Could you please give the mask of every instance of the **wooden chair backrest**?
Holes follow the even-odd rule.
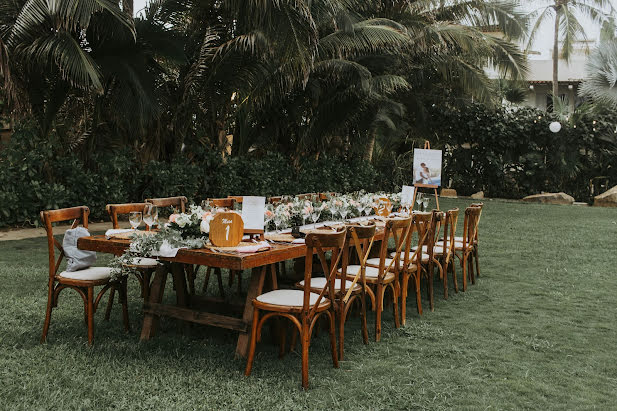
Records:
[[[49,274],[50,280],[53,280],[59,270],[64,255],[64,251],[61,243],[53,236],[53,223],[69,221],[72,221],[71,228],[76,228],[81,223],[86,228],[88,228],[88,222],[89,208],[85,206],[76,207],[53,210],[40,211],[41,220],[46,230],[47,234],[49,258]],[[57,261],[55,257],[55,247],[60,252]]]
[[[342,255],[342,248],[344,247],[346,234],[346,228],[341,229],[343,230],[320,233],[313,232],[308,234],[305,239],[306,249],[305,269],[304,278],[304,293],[303,310],[313,316],[325,296],[334,302],[334,283],[336,276],[337,267]],[[313,257],[316,252],[326,278],[326,283],[315,303],[311,305],[310,300]],[[332,251],[330,263],[328,266],[325,254],[328,251]]]
[[[186,205],[189,202],[185,196],[176,196],[178,197],[156,198],[146,199],[145,201],[154,205],[158,207],[173,207],[176,212],[180,212],[184,213]]]
[[[409,252],[411,244],[410,239],[412,232],[411,227],[412,217],[406,217],[404,218],[390,218],[386,220],[384,231],[384,235],[379,254],[380,261],[379,266],[379,273],[378,275],[380,280],[394,267],[395,271],[399,272],[402,267],[407,267],[409,260]],[[390,258],[388,244],[391,237],[395,240],[395,256]],[[386,264],[387,257],[393,260],[388,264]],[[401,266],[401,255],[404,256],[403,263]]]
[[[470,206],[465,209],[465,213],[463,231],[463,242],[462,247],[464,251],[470,250],[474,245],[475,241],[477,238],[478,227],[482,211],[481,207]]]
[[[445,214],[444,225],[443,247],[444,245],[444,256],[447,260],[453,254],[455,250],[456,236],[456,231],[459,213],[459,208],[449,209]]]
[[[243,196],[231,196],[231,195],[227,197],[233,199],[235,203],[243,203]]]
[[[231,197],[227,197],[229,198],[209,198],[208,201],[209,201],[211,206],[215,207],[219,207],[226,208],[233,210],[235,202],[236,202],[235,198]]]
[[[300,194],[296,195],[297,198],[301,200],[311,200],[311,202],[313,198],[318,197],[318,194],[316,193],[303,193],[305,194]]]
[[[360,225],[348,225],[345,244],[343,250],[343,255],[341,273],[341,295],[344,295],[343,299],[346,303],[359,280],[364,287],[366,287],[366,278],[365,280],[366,265],[373,243],[377,225],[373,224],[364,226]],[[352,246],[358,258],[360,269],[355,273],[350,273],[354,275],[352,283],[348,290],[346,291],[347,268],[349,264],[349,259],[350,253]]]
[[[120,229],[118,221],[118,215],[124,215],[128,214],[132,212],[143,212],[145,206],[149,203],[127,203],[123,204],[109,204],[105,207],[111,219],[113,229]],[[146,230],[148,230],[148,226],[146,224]]]

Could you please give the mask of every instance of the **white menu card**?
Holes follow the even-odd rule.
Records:
[[[265,204],[266,198],[257,196],[244,196],[242,204],[242,217],[245,229],[258,230],[264,230],[264,220]]]

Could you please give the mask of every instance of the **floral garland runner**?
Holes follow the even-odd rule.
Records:
[[[136,233],[130,236],[131,242],[130,246],[123,255],[114,259],[111,265],[112,269],[112,279],[116,280],[124,276],[137,272],[137,267],[134,263],[136,259],[144,257],[174,256],[179,248],[195,249],[202,248],[207,245],[210,228],[210,223],[213,218],[213,212],[204,210],[201,206],[191,205],[186,213],[170,214],[169,223],[154,234],[148,235]],[[295,197],[276,205],[268,204],[264,214],[266,225],[271,228],[284,229],[296,226],[330,220],[339,216],[344,219],[374,214],[374,210],[380,198],[386,197],[390,200],[394,208],[400,208],[400,193],[391,194],[358,192],[358,193],[334,196],[325,201],[312,201]]]

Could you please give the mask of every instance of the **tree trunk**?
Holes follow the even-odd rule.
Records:
[[[559,30],[561,14],[561,6],[557,6],[555,9],[556,13],[555,21],[554,34],[553,61],[553,81],[552,85],[553,101],[553,111],[555,108],[559,97],[558,88],[558,76],[559,54]]]

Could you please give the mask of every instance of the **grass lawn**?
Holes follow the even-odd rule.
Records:
[[[119,306],[115,305],[110,323],[103,322],[103,308],[95,316],[95,347],[88,348],[80,296],[69,290],[63,292],[54,311],[47,344],[39,344],[46,302],[47,254],[45,238],[0,243],[0,409],[144,408],[273,409],[308,408],[312,409],[495,408],[571,409],[615,407],[617,396],[617,239],[617,209],[534,205],[487,200],[480,225],[481,241],[481,276],[476,285],[443,301],[442,287],[436,283],[436,311],[417,316],[413,297],[409,299],[407,326],[395,330],[391,310],[384,313],[382,342],[363,345],[356,316],[346,326],[346,357],[339,370],[331,367],[327,333],[320,333],[311,346],[309,371],[311,388],[305,393],[300,388],[300,356],[294,352],[281,359],[265,334],[250,377],[243,377],[245,361],[234,359],[236,334],[198,326],[183,337],[173,320],[163,321],[161,331],[149,343],[138,343],[141,316],[137,282],[130,280],[131,334],[122,333]],[[464,207],[469,201],[443,199],[442,207]],[[369,331],[372,338],[374,316],[369,314]],[[168,298],[174,297],[168,286]],[[107,257],[99,256],[102,265]]]

